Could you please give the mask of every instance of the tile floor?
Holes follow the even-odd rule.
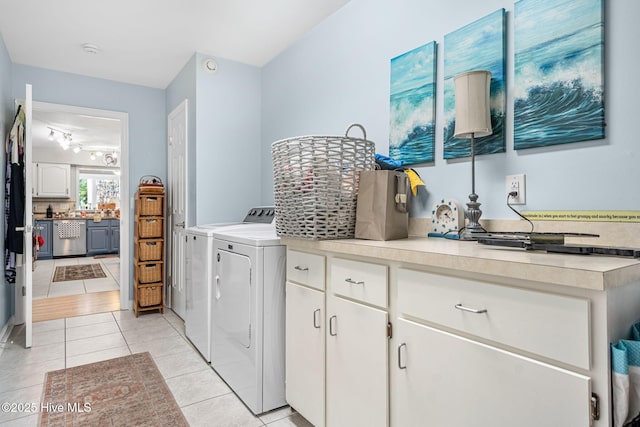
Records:
[[[287,407],[257,417],[252,414],[204,360],[185,337],[183,321],[167,308],[164,315],[159,313],[148,313],[136,318],[132,311],[119,311],[34,323],[33,328],[33,344],[31,349],[24,349],[21,328],[16,327],[7,343],[0,345],[0,402],[40,402],[45,372],[146,351],[150,352],[165,380],[191,426],[224,427],[236,426],[303,427],[312,426],[304,418]],[[38,414],[0,413],[0,426],[37,426]]]
[[[117,290],[119,290],[120,260],[118,257],[105,258],[81,257],[71,257],[67,258],[60,258],[49,260],[37,260],[35,264],[35,269],[33,273],[33,299],[39,299],[51,297]],[[69,265],[90,264],[92,263],[99,263],[107,277],[87,280],[82,280],[58,282],[52,282],[56,266]]]

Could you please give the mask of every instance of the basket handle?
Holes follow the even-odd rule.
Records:
[[[363,139],[366,140],[366,132],[365,128],[361,125],[356,123],[352,123],[347,129],[345,133],[345,137],[348,137],[349,132],[352,128],[357,127],[362,131],[363,135]]]

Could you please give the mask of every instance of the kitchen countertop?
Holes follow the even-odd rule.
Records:
[[[512,248],[489,246],[482,245],[472,241],[462,241],[438,238],[414,237],[389,241],[377,241],[353,239],[316,241],[282,237],[281,242],[293,248],[325,251],[345,255],[355,255],[399,262],[509,278],[594,290],[601,290],[640,281],[640,259],[594,255],[550,254],[543,252]]]

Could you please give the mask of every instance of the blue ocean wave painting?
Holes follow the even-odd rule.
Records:
[[[514,107],[514,149],[538,147],[604,138],[604,104],[603,100],[604,80],[603,71],[604,31],[603,0],[522,0],[515,4],[515,84]]]
[[[435,98],[436,66],[436,45],[434,41],[405,53],[391,60],[390,121],[389,157],[409,165],[432,162],[434,158],[435,132]]]
[[[489,70],[492,75],[490,91],[492,134],[475,140],[475,154],[490,154],[504,152],[506,145],[506,138],[504,125],[506,102],[505,89],[506,57],[506,22],[504,9],[500,9],[451,33],[445,35],[444,42],[445,47],[444,66],[444,106],[445,124],[443,132],[444,148],[443,158],[448,159],[462,158],[470,156],[470,139],[457,138],[453,137],[455,128],[455,94],[453,78],[460,73],[476,70]]]

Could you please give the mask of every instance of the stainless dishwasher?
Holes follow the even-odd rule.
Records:
[[[86,220],[53,220],[52,247],[54,256],[86,255]]]

